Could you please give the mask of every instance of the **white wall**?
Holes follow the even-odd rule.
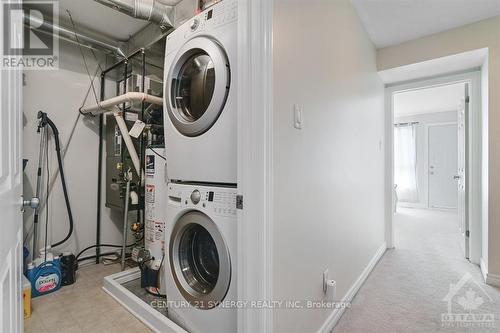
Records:
[[[483,184],[483,208],[482,225],[488,227],[483,229],[483,233],[488,231],[487,247],[482,254],[485,264],[493,278],[500,284],[500,243],[498,238],[500,234],[500,207],[498,203],[500,199],[500,173],[488,172],[490,170],[498,170],[500,162],[500,113],[500,54],[500,16],[489,19],[393,46],[377,50],[377,64],[380,71],[470,51],[484,48],[488,48],[488,61],[482,69],[483,73],[482,85],[487,84],[487,89],[483,89],[483,93],[487,91],[483,106],[483,140],[482,162],[483,180],[487,180],[487,184]]]
[[[52,71],[25,71],[24,102],[24,158],[29,159],[24,179],[24,192],[26,197],[35,192],[39,145],[39,136],[36,132],[37,124],[36,115],[39,110],[45,111],[58,127],[63,151],[71,132],[89,85],[89,78],[85,71],[79,51],[75,45],[61,42],[60,51],[60,69]],[[97,119],[81,119],[78,122],[64,162],[65,173],[75,224],[75,230],[71,240],[56,250],[76,252],[96,242],[96,213],[98,138],[98,126]],[[54,242],[64,239],[68,229],[68,219],[60,180],[58,176],[51,194],[49,209],[49,241]],[[121,216],[104,207],[102,221],[102,242],[121,244]],[[50,152],[51,175],[54,175],[57,168],[57,161],[52,140],[51,139]],[[45,213],[41,211],[39,246],[43,247]],[[94,74],[97,66],[90,52],[85,50],[90,72]],[[25,230],[31,229],[34,214],[28,211],[24,219]],[[100,89],[99,76],[96,82],[96,91],[98,95]],[[87,101],[91,104],[94,100],[92,93]],[[94,255],[95,251],[89,251],[87,255]]]
[[[297,0],[276,0],[274,7],[274,96],[274,218],[273,299],[292,300],[323,300],[322,281],[323,272],[328,268],[331,278],[337,280],[337,299],[343,298],[384,243],[384,88],[377,74],[375,50],[349,0],[324,1],[317,0],[305,2]],[[277,310],[274,315],[274,332],[317,332],[333,310],[320,310]],[[293,106],[296,102],[303,107],[304,129],[298,130],[293,128]]]
[[[399,205],[405,207],[429,208],[428,201],[428,126],[431,124],[440,124],[444,123],[457,122],[457,111],[444,111],[446,112],[441,112],[403,116],[395,115],[395,123],[418,122],[417,129],[417,173],[418,195],[419,200],[415,203],[411,203],[399,202]],[[395,111],[396,113],[399,107],[395,104]]]

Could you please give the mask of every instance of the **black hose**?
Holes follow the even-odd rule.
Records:
[[[85,252],[93,248],[107,247],[112,248],[122,248],[122,245],[116,245],[104,244],[101,244],[97,245],[93,245],[86,248],[80,251],[76,257],[77,259],[78,260],[81,255]],[[136,245],[136,243],[128,245],[125,246],[127,247],[132,247]],[[94,256],[92,257],[94,258],[98,257],[96,256],[98,255]]]
[[[94,259],[98,256],[95,255],[91,255],[93,256],[89,256],[81,258],[78,259],[77,262],[81,262],[84,261]],[[103,256],[112,255],[116,253],[114,252],[109,252],[107,253],[103,253],[99,256]]]
[[[62,160],[59,136],[59,132],[56,126],[52,121],[45,112],[39,111],[38,116],[39,119],[42,119],[42,126],[47,125],[51,128],[53,133],[55,142],[55,146],[57,157],[60,175],[62,184],[63,192],[66,206],[69,220],[69,229],[67,234],[64,239],[51,245],[52,248],[59,246],[66,242],[71,236],[73,232],[74,224],[72,212],[68,194],[67,189]]]

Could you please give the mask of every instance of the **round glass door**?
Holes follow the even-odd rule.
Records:
[[[182,135],[189,136],[198,136],[210,129],[217,120],[225,105],[230,87],[230,67],[223,49],[215,42],[205,37],[198,37],[187,42],[180,50],[171,67],[167,81],[165,96],[169,96],[167,106],[169,116],[173,124]]]
[[[231,277],[231,265],[229,253],[223,238],[217,227],[208,216],[200,212],[193,211],[185,214],[178,220],[171,235],[170,248],[170,257],[171,269],[176,284],[183,297],[194,306],[203,309],[209,309],[214,307],[223,300],[229,288]]]
[[[192,224],[182,234],[179,245],[179,261],[181,272],[191,288],[202,294],[208,294],[216,287],[220,269],[218,252],[215,242],[208,231],[199,224]]]
[[[184,64],[179,72],[179,76],[172,81],[172,103],[186,122],[194,122],[201,118],[208,108],[213,96],[215,84],[215,71],[213,62],[209,55],[201,50],[189,58]]]

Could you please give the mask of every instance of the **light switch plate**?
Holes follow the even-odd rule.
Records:
[[[302,129],[303,127],[303,113],[301,108],[298,104],[294,104],[294,127],[297,129]]]

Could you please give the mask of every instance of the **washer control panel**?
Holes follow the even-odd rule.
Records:
[[[228,217],[235,217],[237,214],[237,188],[217,187],[212,187],[192,185],[176,184],[172,183],[168,185],[168,194],[170,203],[176,203],[182,207],[192,208],[200,211],[205,212],[209,215],[223,216]]]

